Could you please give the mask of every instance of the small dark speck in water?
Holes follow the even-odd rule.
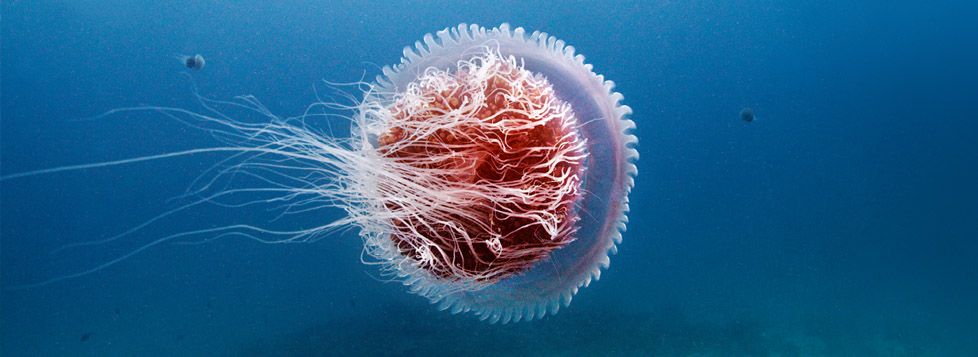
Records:
[[[349,302],[350,306],[352,307],[356,307],[356,300],[354,299],[350,299]]]
[[[85,332],[82,336],[80,340],[82,342],[86,341],[91,337],[91,333],[89,332]]]
[[[231,278],[231,273],[229,272],[225,272],[225,278]]]
[[[743,108],[739,115],[740,119],[746,122],[751,122],[755,120],[755,117],[752,110],[749,108]]]
[[[115,308],[114,313],[116,314],[114,315],[118,315],[120,314],[120,310],[119,308]]]

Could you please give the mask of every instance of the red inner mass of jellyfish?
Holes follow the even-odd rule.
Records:
[[[427,173],[424,184],[448,195],[456,194],[445,207],[419,210],[410,199],[386,198],[384,205],[393,217],[390,238],[403,255],[418,262],[419,266],[440,278],[492,282],[522,272],[546,257],[548,253],[572,241],[578,219],[575,206],[581,196],[580,185],[585,169],[585,141],[578,132],[576,119],[568,104],[557,98],[547,80],[518,66],[515,59],[490,53],[461,63],[455,73],[429,68],[390,104],[390,116],[385,129],[377,138],[378,152],[387,160],[404,169]],[[388,192],[395,196],[401,191],[392,186]]]

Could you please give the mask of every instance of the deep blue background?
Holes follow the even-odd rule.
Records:
[[[402,48],[430,33],[462,22],[493,26],[504,22],[553,34],[583,53],[596,71],[615,81],[634,113],[641,156],[629,228],[609,270],[556,316],[530,323],[488,326],[469,316],[438,312],[397,284],[375,281],[376,270],[359,262],[360,241],[352,231],[313,244],[266,245],[236,238],[199,245],[161,245],[95,274],[35,289],[2,291],[2,346],[4,355],[238,355],[497,353],[546,355],[564,353],[767,355],[978,355],[978,125],[978,2],[843,1],[623,2],[342,2],[174,1],[170,2],[78,1],[2,1],[2,174],[218,145],[208,135],[152,113],[121,114],[93,121],[79,120],[113,108],[147,104],[200,110],[176,54],[203,53],[208,67],[191,74],[204,97],[219,99],[253,93],[276,114],[297,115],[316,99],[314,85],[374,78],[382,66],[398,62]],[[47,255],[60,245],[112,236],[173,207],[166,199],[184,193],[190,181],[218,157],[202,156],[10,180],[2,182],[2,283],[5,288],[81,271],[125,253],[164,234],[264,218],[262,210],[195,209],[119,243]],[[744,124],[736,116],[747,105],[760,119]]]

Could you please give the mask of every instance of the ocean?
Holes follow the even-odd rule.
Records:
[[[556,356],[978,356],[978,66],[978,2],[970,1],[562,1],[315,1],[127,1],[51,0],[0,3],[0,176],[0,316],[0,350],[6,356]],[[363,245],[355,230],[340,230],[308,243],[267,244],[236,235],[155,242],[174,233],[256,222],[278,229],[303,229],[341,218],[340,210],[279,218],[274,204],[231,207],[205,203],[142,226],[147,220],[180,207],[198,175],[227,157],[224,153],[205,153],[105,167],[17,177],[17,173],[219,146],[222,135],[149,109],[103,114],[117,108],[165,106],[260,123],[270,118],[219,102],[250,94],[275,116],[297,116],[315,102],[348,103],[356,88],[339,83],[370,82],[423,36],[462,23],[494,27],[504,23],[553,35],[572,46],[623,95],[637,127],[638,173],[630,198],[629,224],[608,269],[555,315],[527,322],[489,324],[468,313],[442,311],[361,261]],[[194,72],[176,57],[200,53],[207,65]],[[738,118],[745,107],[757,116],[751,123]],[[79,273],[87,274],[38,286],[25,286]],[[85,272],[121,257],[126,259],[89,273]],[[101,242],[136,228],[135,232],[109,242]],[[338,119],[334,132],[348,131]]]

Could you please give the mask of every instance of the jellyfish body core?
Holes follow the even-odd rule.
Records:
[[[454,74],[430,67],[400,95],[389,109],[390,115],[384,132],[377,138],[378,149],[386,162],[409,167],[398,180],[380,182],[394,229],[390,236],[401,253],[416,260],[422,268],[441,278],[461,283],[494,282],[522,271],[545,257],[547,253],[571,241],[578,218],[575,211],[581,180],[584,176],[585,142],[579,135],[575,118],[568,105],[555,97],[552,88],[546,80],[519,67],[514,57],[504,58],[488,49],[485,53],[461,62]],[[425,190],[415,190],[402,182],[424,183]],[[433,190],[441,193],[443,198],[421,197],[424,193]]]

